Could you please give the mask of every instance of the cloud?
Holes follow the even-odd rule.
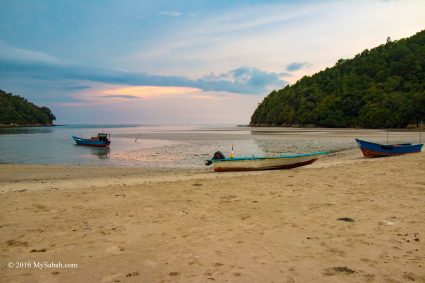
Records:
[[[308,64],[306,63],[308,62],[301,62],[303,63],[297,62],[296,62],[289,64],[287,67],[287,71],[293,72],[291,71],[297,71],[301,69]]]
[[[242,67],[217,75],[213,73],[207,76],[202,77],[198,82],[204,90],[217,90],[221,84],[228,91],[240,93],[245,93],[258,94],[276,88],[282,88],[287,82],[283,81],[277,73],[264,71],[253,67]]]
[[[101,97],[108,98],[112,98],[127,99],[139,99],[141,98],[133,95],[104,95]]]
[[[64,85],[66,86],[62,86],[62,89],[66,91],[78,91],[88,89],[91,87],[87,85]]]
[[[272,89],[284,86],[285,82],[278,73],[264,71],[256,68],[248,67],[242,67],[234,69],[228,72],[217,75],[213,73],[198,79],[191,79],[181,76],[170,76],[156,75],[119,70],[96,68],[86,66],[67,64],[54,60],[44,60],[50,58],[49,55],[41,56],[37,52],[22,50],[22,52],[14,53],[13,57],[0,56],[0,76],[7,78],[19,77],[27,79],[33,79],[52,82],[53,81],[71,81],[75,82],[75,86],[67,84],[65,91],[73,91],[87,88],[90,86],[81,85],[81,82],[93,82],[110,84],[138,86],[181,87],[195,88],[206,91],[224,91],[245,94],[263,94],[268,92]],[[5,52],[0,50],[0,54]]]
[[[100,90],[101,97],[120,98],[149,98],[167,95],[194,93],[201,91],[200,89],[189,87],[160,86],[135,86],[115,87],[117,86],[109,87],[107,85],[105,90]]]
[[[289,72],[282,72],[278,74],[280,75],[279,76],[282,78],[290,78],[294,76],[295,75]]]
[[[280,54],[287,43],[276,43],[285,38],[286,29],[281,27],[287,26],[291,28],[295,23],[302,22],[314,16],[317,11],[316,6],[298,5],[296,9],[291,8],[295,4],[287,3],[261,3],[261,5],[241,5],[236,9],[225,9],[218,13],[211,11],[201,13],[195,18],[185,17],[180,31],[175,27],[158,34],[142,44],[139,48],[127,53],[122,57],[127,65],[139,69],[143,68],[157,72],[164,71],[168,72],[200,75],[199,65],[209,70],[219,71],[224,68],[228,70],[237,66],[247,65],[277,70],[282,61],[282,55],[271,54],[267,51],[276,47]],[[277,32],[283,33],[283,36],[275,36]]]
[[[263,4],[260,6],[250,7],[243,9],[239,9],[239,11],[232,11],[219,16],[211,17],[207,23],[201,26],[196,26],[194,32],[202,33],[217,34],[239,32],[253,30],[267,26],[278,25],[284,23],[289,23],[312,16],[315,12],[316,8],[314,6],[313,8],[301,5],[295,10],[290,8],[293,4],[278,3],[278,4],[273,3],[271,4]]]
[[[23,62],[21,63],[26,63],[30,62],[35,63],[60,64],[60,60],[50,55],[41,52],[24,49],[13,47],[7,44],[0,40],[0,61],[9,61],[18,63]]]
[[[182,16],[183,14],[183,13],[176,11],[162,11],[158,13],[158,15],[169,16],[175,17]]]

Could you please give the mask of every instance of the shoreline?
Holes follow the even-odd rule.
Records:
[[[36,124],[18,125],[12,125],[0,124],[0,128],[17,128],[34,127],[51,127],[62,126],[64,125],[48,124]]]
[[[9,184],[12,188],[15,185],[23,186],[23,181],[32,182],[30,181],[57,180],[66,180],[86,178],[95,179],[110,179],[118,176],[121,174],[126,177],[132,177],[137,175],[139,179],[145,177],[149,178],[159,176],[175,176],[184,175],[203,176],[213,174],[225,175],[234,174],[238,175],[251,174],[260,174],[266,171],[236,172],[228,172],[220,173],[214,172],[212,166],[204,166],[196,168],[172,167],[149,167],[111,164],[103,165],[81,164],[50,164],[28,163],[0,163],[0,186],[8,182],[14,182],[20,184]],[[314,163],[310,165],[298,168],[299,169],[308,168],[325,167],[336,164],[352,162],[362,157],[358,148],[352,147],[353,148],[331,151]]]
[[[0,209],[0,247],[3,256],[0,261],[0,282],[127,282],[135,280],[141,282],[283,282],[354,282],[425,281],[425,219],[425,174],[425,153],[377,159],[364,159],[357,149],[337,152],[308,166],[287,170],[228,173],[217,173],[207,170],[148,170],[141,168],[106,168],[79,166],[35,165],[0,165],[0,194],[2,198]],[[8,262],[55,262],[78,264],[78,268],[69,269],[63,268],[8,268]]]
[[[260,126],[247,124],[248,125],[237,124],[233,125],[233,124],[229,126],[235,126],[238,128],[245,128],[262,129],[266,128],[275,129],[289,129],[312,130],[349,130],[356,131],[354,130],[363,131],[377,131],[412,132],[416,132],[425,131],[425,125],[417,127],[395,128],[368,128],[354,127],[356,128],[348,127],[332,127],[310,126],[282,126],[264,125]],[[88,125],[91,126],[94,124],[38,124],[16,125],[12,125],[0,124],[0,128],[13,128],[36,127],[53,127],[73,125],[81,126],[83,127]],[[138,127],[146,124],[137,124],[132,123],[128,124],[98,124],[98,126],[112,125],[113,126]],[[170,124],[163,124],[166,125],[172,125]],[[186,124],[180,124],[183,125],[188,125]],[[210,125],[215,125],[214,123]]]
[[[259,126],[255,125],[236,125],[239,127],[248,127],[256,129],[268,128],[273,129],[288,129],[311,130],[338,130],[345,131],[343,130],[358,131],[378,131],[401,132],[416,132],[425,131],[425,126],[400,128],[368,128],[354,127],[356,128],[348,127],[332,127],[310,126],[283,126],[263,125]]]

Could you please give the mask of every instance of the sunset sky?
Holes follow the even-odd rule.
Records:
[[[57,117],[56,123],[186,123],[247,124],[258,103],[272,90],[294,83],[300,78],[331,66],[340,58],[350,58],[364,50],[384,43],[389,35],[394,40],[413,35],[425,28],[425,6],[423,0],[313,1],[124,1],[0,0],[0,89],[20,95],[37,104],[49,106]]]

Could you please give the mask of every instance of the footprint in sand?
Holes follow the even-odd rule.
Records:
[[[31,253],[38,252],[46,252],[46,249],[44,248],[42,249],[33,249],[30,251]]]
[[[332,276],[338,274],[348,274],[348,275],[356,273],[357,272],[345,266],[341,267],[342,266],[336,266],[338,267],[334,267],[326,269],[323,273],[323,275],[328,276]]]
[[[137,276],[140,274],[136,271],[137,272],[133,272],[126,274],[126,277],[130,277]]]
[[[12,240],[8,240],[7,242],[6,240],[6,244],[9,246],[21,246],[26,247],[28,246],[28,242]]]
[[[414,274],[410,272],[404,272],[403,277],[405,279],[411,281],[415,281],[415,276],[416,278],[415,274]]]
[[[351,222],[355,222],[355,220],[351,218],[347,217],[343,217],[341,218],[337,218],[338,221]]]
[[[48,208],[46,206],[38,204],[33,204],[34,207],[40,210],[45,210]]]
[[[181,274],[178,272],[170,272],[169,275],[172,276],[177,276]]]

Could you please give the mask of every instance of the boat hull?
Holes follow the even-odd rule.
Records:
[[[85,139],[73,136],[73,138],[77,145],[95,147],[108,147],[110,143],[109,141],[94,141],[89,139]]]
[[[356,141],[364,156],[368,158],[383,157],[395,156],[413,153],[417,153],[421,151],[423,144],[408,144],[390,145],[386,145],[378,144],[356,139]]]
[[[213,163],[214,171],[217,172],[251,171],[272,170],[290,169],[311,164],[317,160],[320,156],[326,153],[317,153],[319,154],[314,154],[290,156],[275,157],[251,158],[234,159],[230,158],[222,160],[214,160]]]

